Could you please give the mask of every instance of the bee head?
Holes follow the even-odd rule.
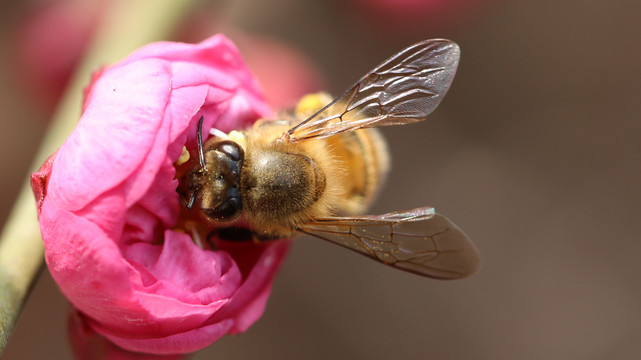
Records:
[[[185,201],[185,205],[188,209],[192,209],[198,200],[198,208],[209,218],[216,221],[231,221],[238,217],[242,210],[242,203],[240,193],[240,174],[244,156],[244,152],[241,146],[232,140],[215,140],[203,148],[202,135],[202,127],[203,117],[199,119],[198,134],[198,148],[200,167],[190,172],[187,181],[188,197]]]

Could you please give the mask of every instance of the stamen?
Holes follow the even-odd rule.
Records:
[[[176,162],[176,165],[179,166],[185,163],[190,159],[190,155],[186,147],[184,146],[183,146],[181,155],[180,156]]]
[[[211,128],[209,132],[212,136],[224,139],[229,139],[229,138],[228,134],[220,130],[215,128]]]

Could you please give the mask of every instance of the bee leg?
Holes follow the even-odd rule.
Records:
[[[265,242],[278,240],[284,238],[282,237],[268,234],[262,233],[263,234],[253,233],[254,237],[254,242],[259,243]]]
[[[208,242],[212,243],[216,241],[243,242],[251,241],[255,243],[259,243],[267,241],[272,241],[280,239],[280,237],[259,233],[253,232],[249,229],[244,227],[227,227],[225,228],[218,228],[210,233],[207,238]]]
[[[227,227],[225,228],[219,228],[211,232],[208,237],[209,242],[219,241],[239,242],[243,242],[252,241],[253,237],[252,233],[249,229],[242,227]]]

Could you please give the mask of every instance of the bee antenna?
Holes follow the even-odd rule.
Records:
[[[201,116],[199,120],[198,126],[197,137],[198,149],[199,157],[201,168],[205,171],[206,171],[206,167],[205,163],[203,146],[202,135],[202,128],[204,117],[205,116]],[[193,199],[194,199],[196,194],[194,192],[194,197],[190,202],[193,207]]]
[[[197,190],[194,190],[190,199],[188,203],[187,202],[186,207],[189,211],[190,210],[193,208],[195,201],[195,200],[197,196]]]

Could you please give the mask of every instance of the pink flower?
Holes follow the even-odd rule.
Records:
[[[174,229],[179,222],[180,207],[174,163],[179,158],[183,145],[192,150],[196,145],[197,120],[203,114],[205,130],[214,126],[224,131],[245,127],[270,112],[256,83],[233,44],[220,34],[199,44],[155,43],[138,50],[123,61],[105,69],[95,77],[86,95],[83,114],[75,130],[61,147],[32,178],[32,187],[37,198],[40,224],[49,270],[67,298],[84,316],[90,327],[116,344],[131,351],[164,354],[192,352],[207,346],[225,334],[243,332],[260,317],[264,310],[273,279],[289,247],[289,241],[231,243],[223,250],[204,250],[195,245],[189,235]]]
[[[77,360],[177,360],[186,360],[190,358],[192,354],[183,354],[151,355],[143,353],[132,352],[122,349],[98,334],[88,326],[83,316],[76,311],[70,311],[67,323],[67,330],[73,352],[73,358]]]

